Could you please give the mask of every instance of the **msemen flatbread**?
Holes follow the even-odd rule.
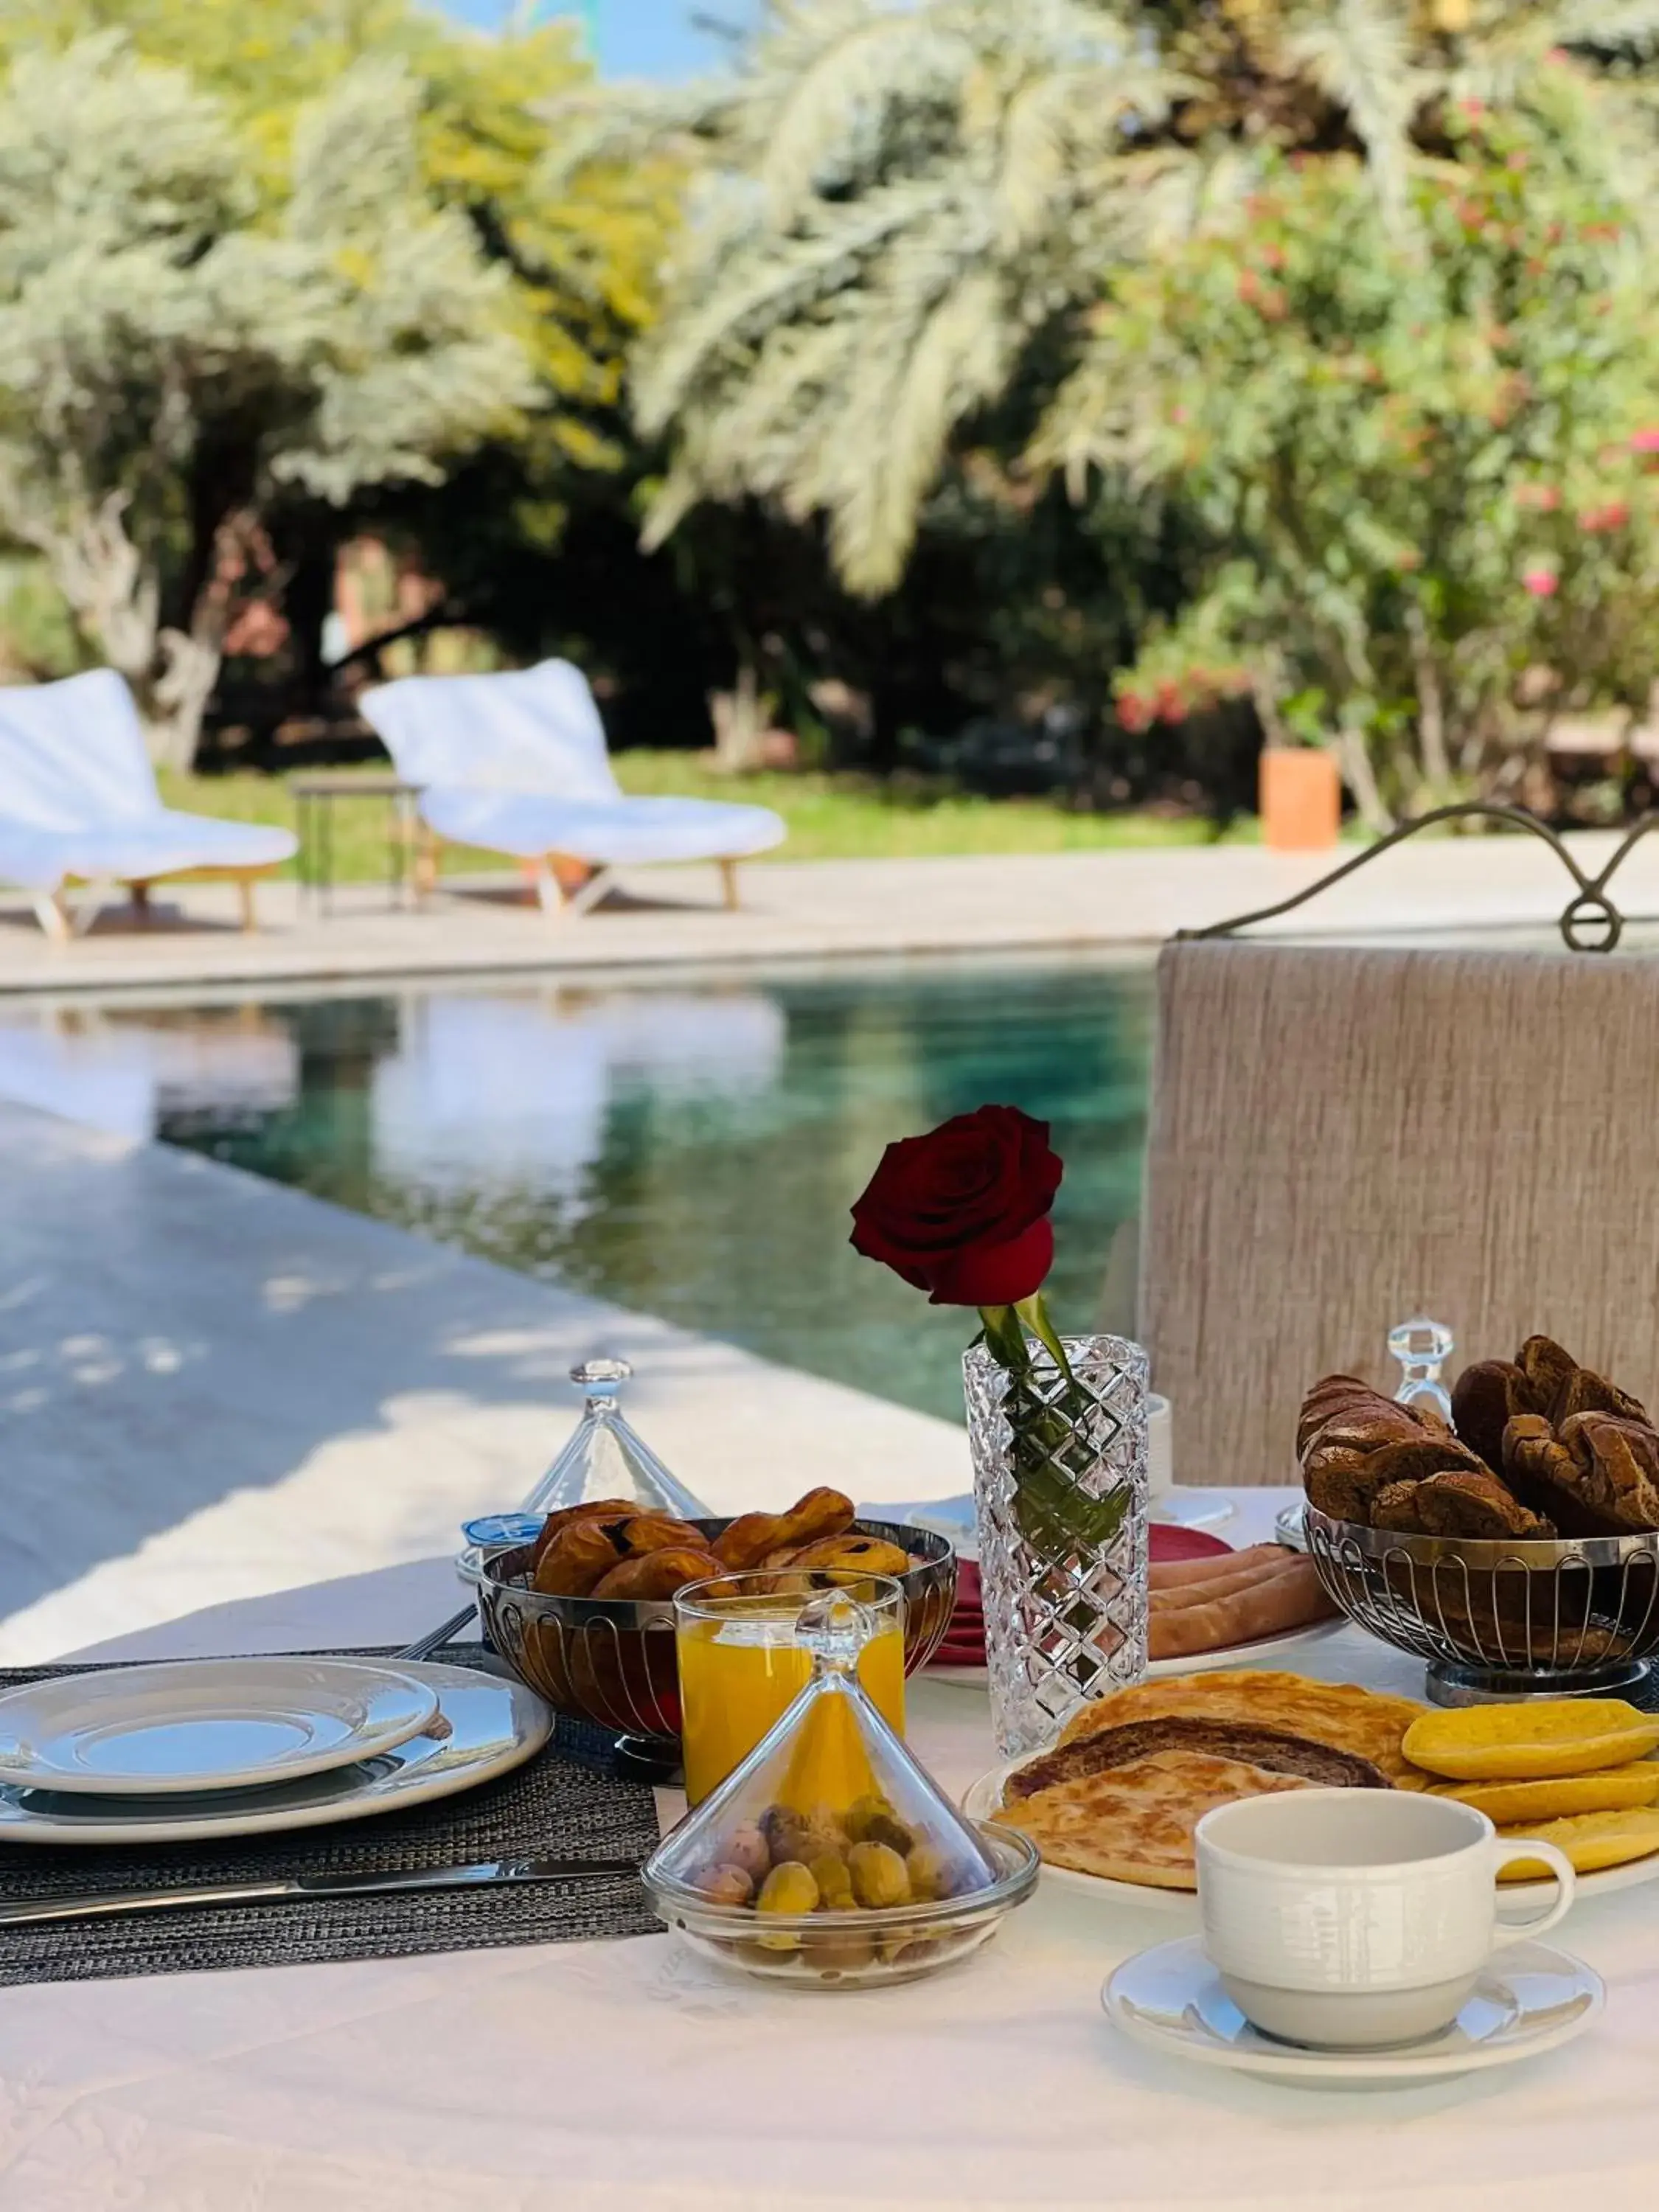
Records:
[[[1142,1886],[1189,1891],[1197,1887],[1193,1832],[1198,1820],[1213,1807],[1247,1797],[1305,1788],[1301,1778],[1259,1768],[1243,1761],[1194,1753],[1170,1753],[1042,1791],[995,1813],[994,1820],[1022,1830],[1037,1846],[1045,1862],[1093,1875]]]
[[[1425,1708],[1410,1701],[1285,1673],[1244,1671],[1146,1682],[1097,1702],[1073,1717],[1054,1748],[1027,1760],[1005,1786],[1005,1804],[994,1818],[1028,1833],[1047,1863],[1096,1876],[1148,1887],[1189,1890],[1196,1887],[1193,1832],[1199,1820],[1214,1806],[1251,1796],[1331,1784],[1424,1789],[1432,1778],[1410,1765],[1400,1751],[1404,1732]],[[1090,1738],[1103,1737],[1100,1764],[1085,1754]]]
[[[1413,1700],[1374,1692],[1353,1685],[1325,1683],[1286,1672],[1238,1670],[1146,1681],[1093,1703],[1073,1717],[1058,1738],[1062,1746],[1101,1729],[1116,1728],[1130,1722],[1184,1715],[1272,1729],[1356,1754],[1378,1767],[1395,1788],[1425,1789],[1433,1778],[1406,1760],[1400,1746],[1407,1729],[1428,1709]]]

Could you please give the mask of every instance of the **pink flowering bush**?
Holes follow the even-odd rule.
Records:
[[[1153,632],[1115,685],[1120,720],[1139,729],[1243,690],[1253,691],[1269,736],[1332,744],[1363,812],[1375,824],[1453,797],[1514,791],[1559,714],[1615,706],[1643,713],[1659,671],[1659,369],[1633,211],[1610,201],[1583,176],[1584,79],[1565,58],[1532,87],[1530,109],[1501,117],[1470,101],[1443,121],[1453,158],[1419,169],[1393,226],[1360,164],[1337,157],[1272,169],[1255,197],[1156,264],[1123,274],[1097,322],[1087,370],[1056,400],[1041,450],[1079,476],[1079,453],[1094,465],[1103,497],[1153,496],[1188,517],[1201,545],[1184,615]]]

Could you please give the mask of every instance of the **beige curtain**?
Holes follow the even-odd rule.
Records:
[[[1389,1326],[1421,1311],[1451,1326],[1458,1343],[1454,1362],[1511,1354],[1525,1334],[1542,1329],[1654,1405],[1659,1401],[1659,963],[1637,957],[1294,946],[1234,940],[1170,945],[1159,958],[1158,1037],[1143,1225],[1138,1327],[1152,1355],[1154,1385],[1172,1398],[1180,1480],[1259,1485],[1291,1480],[1295,1410],[1307,1385],[1325,1371],[1345,1369],[1391,1389],[1397,1379],[1383,1341]]]

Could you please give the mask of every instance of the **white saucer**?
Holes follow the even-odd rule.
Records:
[[[148,1797],[284,1784],[388,1752],[424,1729],[437,1712],[437,1698],[430,1684],[394,1667],[324,1658],[266,1656],[160,1663],[68,1674],[22,1686],[0,1697],[0,1782],[22,1788]]]
[[[1139,2042],[1175,2057],[1284,2081],[1311,2085],[1379,2086],[1440,2078],[1510,2063],[1552,2050],[1583,2031],[1601,2008],[1606,1993],[1599,1976],[1571,1955],[1540,1943],[1521,1943],[1495,1954],[1453,2025],[1430,2039],[1384,2051],[1336,2051],[1303,2048],[1267,2037],[1247,2021],[1225,1992],[1199,1937],[1167,1942],[1127,1960],[1112,1974],[1103,1990],[1103,2005],[1116,2027]]]
[[[983,1665],[945,1665],[934,1661],[923,1669],[929,1682],[938,1682],[962,1688],[983,1692],[988,1688],[988,1668]]]
[[[949,1540],[958,1557],[977,1561],[978,1548],[975,1501],[971,1492],[943,1498],[860,1506],[858,1517],[919,1527]]]
[[[540,1699],[522,1685],[469,1668],[424,1664],[406,1670],[435,1693],[437,1713],[426,1730],[366,1760],[267,1788],[157,1797],[105,1796],[0,1786],[0,1844],[141,1844],[285,1832],[348,1821],[456,1794],[512,1769],[538,1752],[552,1731],[552,1715]]]
[[[1194,1529],[1205,1529],[1217,1528],[1233,1517],[1237,1510],[1237,1502],[1224,1492],[1194,1487],[1175,1486],[1148,1498],[1148,1516],[1151,1522]]]

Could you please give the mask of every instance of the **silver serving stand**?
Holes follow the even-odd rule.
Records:
[[[1302,1539],[1326,1591],[1346,1616],[1380,1640],[1426,1661],[1428,1696],[1437,1704],[1455,1705],[1578,1695],[1630,1695],[1647,1686],[1659,1646],[1659,1534],[1509,1542],[1396,1534],[1336,1520],[1308,1504],[1302,1510]]]

